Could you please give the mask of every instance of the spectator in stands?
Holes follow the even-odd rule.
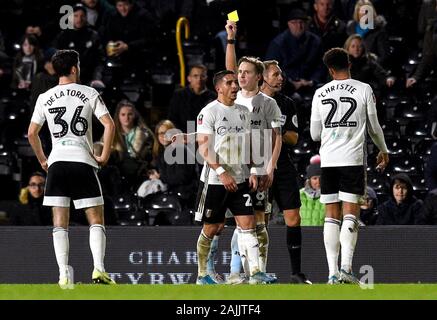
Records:
[[[395,81],[394,77],[389,76],[389,72],[383,69],[377,61],[377,59],[375,55],[371,53],[367,53],[365,45],[361,36],[357,34],[354,34],[348,37],[344,45],[344,49],[349,53],[351,64],[351,78],[370,84],[376,92],[384,86],[390,87],[394,85]]]
[[[322,46],[321,39],[313,33],[307,30],[306,24],[308,17],[305,12],[299,9],[292,9],[288,16],[288,29],[281,33],[270,42],[266,56],[266,60],[276,60],[281,65],[286,76],[293,86],[295,92],[308,88],[313,88],[318,84],[325,81],[326,73],[322,65]]]
[[[358,34],[363,38],[366,47],[368,51],[376,55],[380,64],[384,66],[389,56],[389,48],[388,35],[385,28],[386,24],[387,24],[385,19],[382,15],[378,15],[371,1],[369,0],[358,0],[355,6],[353,17],[354,18],[347,23],[347,35]],[[362,25],[361,20],[366,21],[365,14],[366,15],[371,15],[374,14],[367,21],[370,25],[370,19],[373,19],[373,27],[366,25]]]
[[[54,42],[54,47],[58,49],[71,49],[75,50],[80,54],[81,64],[81,83],[98,87],[100,88],[105,86],[102,81],[102,75],[104,60],[104,50],[99,38],[98,33],[94,30],[87,26],[86,13],[87,12],[85,8],[82,4],[77,4],[73,9],[74,13],[73,22],[74,29],[65,29],[58,35]]]
[[[378,206],[378,214],[376,222],[377,225],[407,225],[422,224],[423,206],[422,200],[416,198],[413,194],[413,189],[411,180],[408,175],[401,173],[394,176],[391,181],[390,188],[390,199]]]
[[[301,226],[323,226],[325,217],[325,209],[324,205],[320,201],[320,180],[321,172],[320,163],[316,163],[308,165],[306,173],[306,180],[304,186],[300,191],[300,197],[302,205],[300,209],[301,221]]]
[[[343,44],[347,36],[346,33],[346,27],[345,23],[334,15],[333,10],[335,0],[314,0],[314,9],[315,13],[309,25],[309,30],[320,37],[322,42],[323,48],[323,52],[325,52],[329,49],[335,47],[341,47]]]
[[[106,0],[82,0],[82,2],[85,7],[88,26],[89,26],[95,30],[100,32],[100,28],[106,24],[109,17],[116,13],[115,7]]]
[[[21,48],[20,52],[16,55],[13,66],[13,71],[11,87],[17,89],[29,89],[31,83],[34,76],[43,69],[43,57],[36,37],[32,35],[25,35],[21,43]]]
[[[51,208],[43,205],[42,206],[46,179],[44,174],[40,172],[33,172],[31,175],[27,186],[21,189],[19,197],[19,202],[26,207],[14,220],[13,223],[17,225],[52,225],[52,221]]]
[[[425,179],[426,185],[429,190],[433,190],[437,188],[437,140],[433,145],[431,149],[431,153],[427,161],[425,169]]]
[[[190,155],[193,163],[189,163],[187,156],[190,152],[185,144],[181,143],[171,143],[171,137],[175,132],[168,132],[172,129],[175,129],[175,125],[169,120],[162,120],[156,125],[155,132],[157,139],[154,143],[153,148],[153,162],[155,169],[150,170],[149,179],[160,179],[167,187],[167,191],[174,193],[179,195],[182,204],[184,208],[194,208],[197,186],[197,177],[196,166],[194,162],[195,154]],[[169,161],[175,159],[176,163]]]
[[[127,100],[123,100],[118,103],[115,111],[114,120],[116,130],[113,145],[113,152],[112,157],[120,171],[121,175],[127,179],[128,187],[132,187],[136,188],[138,183],[143,181],[152,157],[152,149],[154,138],[153,132],[149,129],[133,104]]]
[[[422,223],[424,224],[433,225],[437,225],[437,189],[433,189],[435,190],[430,191],[427,196],[424,202],[423,215],[423,219]]]
[[[428,25],[423,41],[422,59],[417,67],[415,71],[406,81],[406,87],[408,88],[412,86],[419,81],[423,80],[429,73],[432,70],[437,66],[437,39],[436,41],[437,33],[437,19],[432,24]],[[436,4],[435,10],[437,10],[437,6]]]
[[[433,27],[432,26],[437,18],[437,1],[435,0],[423,0],[420,9],[419,15],[417,20],[418,24],[417,29],[417,36],[423,38],[425,34],[429,27]],[[422,45],[423,47],[423,42]]]
[[[367,187],[366,190],[366,194],[363,199],[363,202],[360,207],[360,221],[362,225],[374,225],[376,222],[377,217],[377,213],[378,201],[376,193],[371,187]]]
[[[58,78],[55,73],[51,60],[52,56],[56,53],[56,49],[50,48],[45,51],[44,57],[44,69],[40,72],[36,74],[31,84],[30,101],[31,112],[33,112],[38,96],[43,93],[52,88],[58,84]],[[43,148],[47,155],[50,153],[52,147],[51,140],[51,135],[47,125],[48,124],[44,124],[40,132],[40,137]]]
[[[203,65],[193,65],[190,69],[187,79],[189,84],[185,88],[179,89],[175,91],[169,105],[168,119],[173,122],[175,126],[183,132],[187,132],[187,121],[195,121],[201,109],[216,98],[216,93],[210,90],[206,87],[207,75],[207,68]],[[195,123],[193,123],[193,129],[195,132]]]
[[[123,78],[133,72],[139,73],[145,62],[144,50],[151,46],[156,24],[151,14],[147,11],[135,4],[133,0],[115,0],[116,13],[108,19],[108,23],[104,26],[103,39],[104,46],[108,48],[108,43],[112,42],[113,48],[107,51],[107,56],[121,65],[120,74],[113,74],[112,81],[121,81],[118,77]]]
[[[30,100],[32,108],[35,104],[39,94],[43,93],[49,89],[57,85],[58,83],[58,78],[55,73],[51,60],[52,56],[56,53],[56,49],[52,48],[45,51],[43,62],[44,67],[42,71],[36,74],[32,82],[31,87],[31,93]]]

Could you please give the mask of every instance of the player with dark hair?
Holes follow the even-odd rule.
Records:
[[[257,175],[251,175],[247,183],[244,171],[245,164],[251,161],[246,160],[248,155],[247,148],[250,144],[249,110],[245,107],[234,103],[239,89],[237,77],[233,71],[226,70],[216,74],[213,81],[219,97],[202,109],[197,118],[197,139],[199,146],[199,153],[204,159],[197,199],[196,221],[203,221],[203,227],[197,243],[198,267],[198,277],[196,283],[202,285],[217,284],[216,280],[207,273],[207,262],[213,238],[224,226],[226,209],[230,210],[234,216],[238,226],[240,254],[248,260],[250,276],[249,282],[253,284],[264,283],[270,283],[274,280],[259,269],[259,246],[255,228],[256,224],[250,195],[250,191],[257,188]]]
[[[358,227],[358,219],[360,212],[360,203],[365,193],[366,147],[366,129],[371,138],[380,151],[377,157],[377,170],[384,170],[389,160],[387,148],[382,130],[377,118],[376,100],[370,85],[350,78],[350,63],[348,53],[342,48],[332,48],[325,53],[323,60],[333,79],[315,92],[312,103],[310,135],[314,141],[321,141],[320,153],[321,161],[321,194],[320,201],[325,204],[326,215],[324,227],[324,240],[329,270],[329,277],[328,284],[336,284],[340,282],[351,283],[361,283],[352,273],[352,261],[357,239]],[[338,270],[338,257],[341,245],[341,271]]]
[[[106,240],[103,211],[103,198],[100,184],[97,174],[97,168],[108,161],[114,134],[114,123],[102,99],[96,90],[90,87],[78,84],[80,77],[80,67],[79,54],[73,50],[60,50],[52,58],[53,67],[59,78],[59,85],[40,95],[37,100],[28,131],[28,138],[38,160],[44,170],[48,172],[43,205],[53,207],[53,239],[56,258],[59,268],[59,286],[70,285],[72,281],[68,265],[69,247],[68,230],[70,211],[70,200],[72,200],[76,209],[84,208],[90,227],[90,233],[89,242],[93,258],[94,266],[92,277],[93,283],[116,284],[105,271],[104,260]],[[100,156],[93,155],[92,122],[92,115],[97,117],[104,128],[103,150]],[[40,129],[46,120],[52,137],[53,147],[48,159],[44,153],[39,136]]]
[[[256,231],[260,248],[260,253],[259,262],[261,271],[266,272],[268,254],[269,238],[265,222],[265,214],[270,211],[268,200],[267,193],[272,184],[275,170],[279,156],[282,144],[282,135],[280,134],[281,120],[281,112],[275,100],[260,91],[259,86],[262,82],[264,67],[263,62],[254,57],[241,57],[237,63],[235,48],[235,41],[237,30],[236,23],[228,20],[226,25],[227,37],[226,60],[226,68],[237,72],[239,84],[241,89],[238,93],[236,103],[246,106],[251,113],[251,119],[250,123],[253,137],[256,141],[253,145],[254,154],[261,156],[263,164],[255,163],[256,171],[257,175],[260,176],[259,185],[257,192],[252,193],[257,224]],[[228,283],[239,283],[239,268],[233,268],[239,264],[231,263],[231,274]],[[231,246],[233,255],[238,255],[238,250],[236,238],[239,234],[235,233],[234,234]],[[247,275],[247,266],[243,258],[243,266]],[[267,149],[267,153],[263,152]]]

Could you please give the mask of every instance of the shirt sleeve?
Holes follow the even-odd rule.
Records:
[[[385,141],[383,131],[379,123],[377,115],[376,104],[376,99],[370,86],[367,86],[365,92],[366,96],[365,96],[367,107],[367,130],[372,140],[381,152],[387,153],[388,151]]]
[[[43,125],[46,120],[46,118],[44,112],[43,106],[41,102],[41,96],[40,94],[36,102],[33,114],[31,120],[31,122],[33,122],[41,126]]]
[[[310,132],[311,136],[314,141],[320,141],[321,137],[322,125],[322,121],[319,109],[319,101],[317,98],[317,90],[313,98],[311,111],[311,115]]]
[[[109,112],[104,102],[99,93],[95,90],[94,90],[92,95],[90,99],[90,104],[94,114],[98,119]]]
[[[270,105],[267,109],[266,119],[268,124],[271,128],[280,128],[283,124],[283,120],[281,112],[275,100],[271,99],[273,100],[268,100]]]
[[[367,85],[365,91],[365,99],[367,107],[367,114],[369,115],[374,114],[376,115],[377,114],[376,103],[376,98],[370,85]]]
[[[297,133],[298,131],[298,119],[296,109],[294,105],[294,103],[291,99],[287,99],[285,102],[284,109],[286,110],[282,110],[282,118],[285,123],[284,122],[283,128],[283,132],[288,131],[293,131]]]
[[[206,134],[213,134],[215,131],[213,118],[211,112],[209,112],[209,110],[202,109],[197,118],[197,133]]]

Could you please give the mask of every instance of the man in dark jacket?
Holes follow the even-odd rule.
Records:
[[[289,13],[288,20],[288,29],[283,32],[273,39],[269,45],[266,56],[266,60],[277,60],[282,67],[288,81],[292,82],[295,92],[306,88],[313,88],[319,83],[325,81],[326,73],[322,64],[322,46],[321,39],[313,33],[306,30],[306,22],[308,18],[305,12],[299,9],[294,9]]]
[[[315,13],[309,25],[309,30],[321,38],[324,52],[331,48],[336,47],[342,47],[345,40],[347,36],[346,33],[346,26],[344,22],[336,17],[333,13],[334,0],[315,0],[314,5]]]
[[[423,224],[423,204],[422,200],[417,199],[413,194],[413,190],[412,183],[408,175],[401,173],[394,176],[391,181],[390,188],[390,192],[391,198],[378,207],[378,215],[376,223],[378,225],[406,225]]]
[[[155,27],[156,23],[150,13],[136,5],[133,0],[116,0],[115,3],[117,12],[108,19],[108,23],[104,26],[103,41],[104,45],[108,49],[107,45],[111,42],[112,49],[106,52],[110,58],[122,67],[123,71],[121,76],[125,77],[131,72],[135,72],[140,73],[146,59],[144,51],[151,45],[152,37],[156,34]]]
[[[86,14],[86,10],[84,6],[78,3],[74,8],[74,14],[73,23],[74,29],[67,29],[62,31],[54,41],[54,47],[58,49],[71,49],[75,50],[80,54],[81,68],[81,83],[102,86],[104,85],[101,83],[104,58],[104,50],[100,41],[98,33],[94,30],[87,26]]]
[[[175,91],[169,105],[168,118],[170,120],[174,123],[177,128],[184,132],[187,132],[187,121],[193,121],[192,128],[195,132],[195,122],[198,114],[208,103],[216,99],[216,93],[210,90],[206,87],[207,75],[207,68],[203,65],[193,65],[190,69],[189,74],[187,78],[189,85],[184,88]]]
[[[86,9],[87,19],[88,25],[100,33],[100,28],[106,24],[107,20],[111,15],[115,14],[115,7],[106,0],[81,0]]]
[[[422,59],[416,69],[413,75],[410,76],[406,81],[406,87],[408,88],[412,86],[417,82],[422,80],[428,75],[430,71],[436,68],[437,64],[437,21],[433,21],[435,22],[431,24],[427,27],[423,42],[423,46]],[[436,8],[437,11],[437,5]]]

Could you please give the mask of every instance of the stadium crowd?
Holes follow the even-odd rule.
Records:
[[[294,100],[297,106],[299,140],[289,151],[299,175],[302,225],[324,225],[324,209],[320,201],[320,164],[317,160],[318,144],[312,141],[309,130],[312,97],[316,89],[330,80],[322,61],[323,52],[334,47],[343,47],[350,53],[352,78],[369,83],[376,94],[378,113],[390,154],[390,165],[383,173],[375,170],[376,149],[368,145],[367,195],[362,206],[361,225],[437,224],[436,190],[437,186],[437,79],[434,70],[437,65],[437,1],[433,0],[373,0],[253,1],[249,0],[215,1],[204,0],[178,1],[113,0],[17,1],[3,3],[0,10],[0,180],[3,187],[0,197],[0,225],[50,225],[49,213],[41,205],[42,188],[45,178],[27,140],[27,129],[38,95],[55,86],[57,81],[50,59],[58,49],[74,49],[80,53],[82,83],[93,87],[99,91],[114,119],[116,129],[111,160],[99,172],[105,199],[105,224],[126,225],[180,225],[193,224],[194,201],[201,169],[200,164],[172,165],[164,161],[163,154],[181,148],[186,156],[193,151],[187,147],[173,144],[166,132],[177,128],[183,132],[195,132],[194,124],[199,111],[216,97],[211,81],[212,74],[225,68],[226,33],[224,29],[227,13],[237,9],[240,17],[238,37],[235,44],[238,56],[247,55],[259,57],[263,60],[277,60],[284,73],[285,81],[282,92]],[[174,39],[177,18],[186,16],[190,24],[190,38],[183,43],[187,73],[187,87],[180,87],[178,76],[180,68]],[[51,148],[50,134],[44,126],[41,135],[44,150],[48,153]],[[62,27],[62,21],[67,21],[60,7],[65,4],[73,9],[68,27]],[[372,28],[363,29],[359,23],[370,11]],[[95,126],[95,154],[101,149],[100,139],[102,132]],[[74,224],[86,224],[84,216],[77,213],[71,215]],[[273,216],[272,221],[283,224],[283,218]]]

